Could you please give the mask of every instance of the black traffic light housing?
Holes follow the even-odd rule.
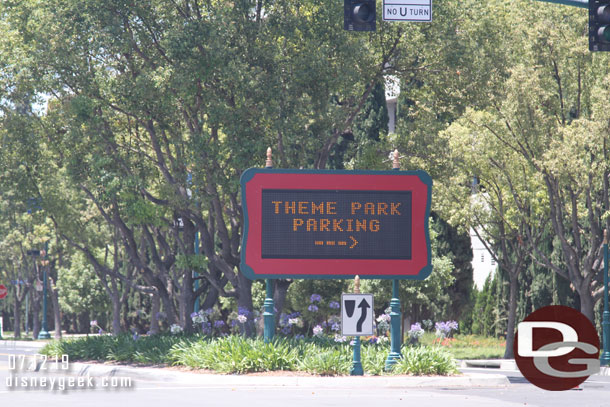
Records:
[[[376,31],[376,0],[344,0],[344,29],[350,31]]]
[[[589,47],[590,51],[610,51],[610,0],[589,0]]]

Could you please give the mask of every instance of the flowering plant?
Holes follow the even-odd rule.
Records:
[[[91,321],[90,322],[90,327],[93,329],[98,329],[98,334],[101,335],[105,332],[104,331],[98,324],[97,320],[93,320]]]
[[[410,330],[409,329],[408,334],[410,338],[419,339],[424,333],[424,331],[420,323],[416,323],[411,325]]]
[[[390,328],[391,317],[389,314],[389,309],[386,309],[384,314],[382,314],[376,319],[377,325],[378,334],[381,336],[385,335],[388,332]]]
[[[454,331],[458,329],[458,323],[455,321],[451,320],[451,321],[442,322],[438,322],[435,324],[436,334],[437,337],[442,338],[451,337],[452,335],[452,331]]]

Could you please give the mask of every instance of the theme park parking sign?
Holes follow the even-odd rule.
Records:
[[[249,279],[272,278],[350,278],[358,274],[361,278],[425,279],[431,271],[431,258],[428,226],[432,180],[424,171],[324,171],[302,170],[250,169],[242,175],[241,182],[245,224],[242,243],[241,270]]]

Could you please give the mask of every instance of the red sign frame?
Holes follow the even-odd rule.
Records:
[[[241,272],[250,279],[274,278],[351,278],[358,274],[361,278],[390,279],[405,279],[424,280],[432,271],[430,241],[428,228],[430,211],[432,179],[425,171],[335,171],[256,169],[252,168],[244,172],[241,179],[242,193],[242,205],[244,212],[244,227],[241,251]],[[310,190],[408,191],[412,192],[412,202],[411,259],[324,259],[262,258],[262,189],[284,190]]]
[[[0,299],[1,299],[5,298],[8,294],[8,290],[6,286],[2,284],[0,284]]]

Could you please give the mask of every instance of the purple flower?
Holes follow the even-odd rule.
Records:
[[[195,318],[198,314],[197,312],[194,312],[190,314],[191,319],[192,318]]]
[[[225,322],[221,320],[219,320],[214,322],[214,328],[219,329],[225,326]]]
[[[311,312],[316,312],[318,311],[318,307],[316,305],[312,304],[308,306],[308,310]]]
[[[340,305],[339,302],[335,301],[331,301],[329,304],[329,307],[332,309],[340,309]]]
[[[247,319],[251,314],[251,312],[245,307],[239,307],[238,310],[238,314],[241,315],[245,316]]]
[[[321,300],[321,296],[318,294],[312,294],[310,298],[310,302],[312,303],[316,302],[320,302]]]
[[[212,332],[212,326],[210,322],[206,322],[202,323],[202,332],[205,334],[211,334]]]
[[[340,325],[336,322],[334,322],[331,327],[331,330],[334,331],[339,331],[340,329]]]

